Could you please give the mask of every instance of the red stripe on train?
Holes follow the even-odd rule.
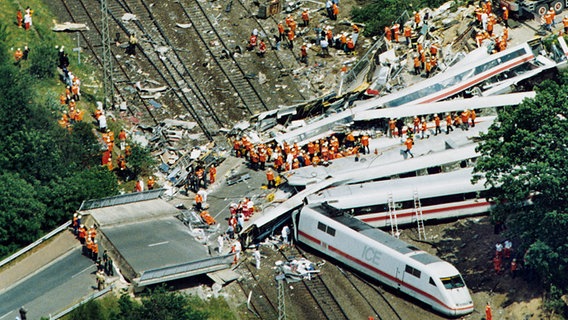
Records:
[[[434,102],[450,96],[451,95],[461,91],[477,83],[485,80],[507,69],[510,69],[535,58],[532,54],[524,58],[518,60],[520,61],[514,61],[508,64],[506,64],[495,69],[491,72],[485,76],[480,78],[477,80],[474,79],[461,86],[458,87],[448,92],[426,100],[418,103],[423,103]]]
[[[346,253],[332,246],[327,245],[327,249],[336,253],[362,266],[367,269],[376,273],[388,279],[406,287],[411,290],[436,302],[440,305],[447,309],[452,310],[464,310],[469,309],[472,307],[453,308],[446,305],[446,304],[435,297],[425,292],[394,277],[389,274],[382,271],[377,268]],[[302,236],[311,241],[317,243],[315,244],[321,245],[321,241],[314,237],[300,230],[297,232]]]
[[[470,204],[458,205],[448,207],[429,209],[423,209],[421,214],[425,215],[434,214],[442,212],[453,211],[462,209],[466,209],[485,206],[490,206],[492,203],[485,201],[483,202],[474,203]],[[389,220],[388,212],[384,212],[385,215],[377,217],[367,218],[362,218],[361,220],[368,223],[373,222],[384,220]],[[415,215],[415,212],[409,212],[407,213],[403,213],[397,214],[397,218],[409,217]]]

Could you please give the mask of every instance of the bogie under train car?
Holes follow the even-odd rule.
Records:
[[[339,261],[356,270],[421,301],[430,306],[436,311],[448,316],[458,316],[468,314],[474,311],[473,301],[466,285],[458,270],[451,264],[406,243],[353,217],[331,207],[322,204],[315,206],[304,206],[301,211],[294,213],[293,218],[296,240]]]

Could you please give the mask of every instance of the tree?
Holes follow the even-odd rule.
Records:
[[[527,99],[518,107],[500,111],[497,120],[490,128],[487,134],[482,134],[478,151],[482,154],[476,164],[474,181],[484,176],[491,187],[490,195],[497,203],[497,209],[492,213],[494,220],[507,221],[510,233],[522,240],[518,247],[521,253],[526,253],[525,258],[529,264],[549,287],[567,288],[568,284],[568,275],[566,271],[568,267],[568,234],[565,230],[568,226],[568,107],[566,74],[558,83],[547,80],[536,88],[537,94],[534,99]]]
[[[4,256],[16,250],[22,246],[30,243],[36,240],[40,234],[40,227],[44,219],[46,211],[46,206],[38,200],[36,188],[14,173],[4,173],[0,175],[1,184],[0,185],[0,211],[0,257]]]
[[[156,161],[151,155],[149,149],[145,148],[139,144],[137,143],[132,145],[132,154],[128,157],[127,161],[135,176],[137,176],[144,173],[148,175],[151,171],[151,167],[155,165]]]

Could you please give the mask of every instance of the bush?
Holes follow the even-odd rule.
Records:
[[[55,75],[55,69],[54,67],[57,60],[57,52],[54,48],[53,45],[48,42],[43,43],[36,48],[31,48],[29,56],[30,64],[29,73],[34,77],[41,79],[52,79]]]

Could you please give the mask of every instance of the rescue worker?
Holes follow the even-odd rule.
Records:
[[[439,118],[438,114],[434,114],[435,130],[435,135],[436,137],[439,132],[441,135],[440,116]]]
[[[212,164],[209,169],[209,178],[210,184],[213,184],[215,182],[216,178],[217,169],[216,169],[215,165]]]
[[[474,109],[473,108],[470,112],[471,126],[471,127],[475,127],[475,125],[476,113]]]
[[[16,66],[17,65],[19,65],[23,57],[23,53],[20,48],[17,48],[17,49],[14,54],[14,58]]]
[[[153,176],[149,176],[147,183],[147,186],[148,190],[152,190],[154,189],[155,181],[154,177]]]
[[[486,316],[485,319],[488,320],[492,320],[492,312],[491,307],[489,302],[488,301],[485,309]]]
[[[264,57],[267,49],[265,42],[262,40],[260,40],[259,45],[259,49],[258,54],[260,57]]]
[[[202,196],[198,193],[195,196],[194,201],[195,199],[195,206],[197,211],[201,211],[202,209],[202,204],[203,200]]]
[[[133,58],[136,53],[136,46],[138,41],[136,37],[135,33],[131,33],[129,37],[129,39],[128,46],[126,50],[126,54],[129,54]]]
[[[285,32],[282,22],[279,22],[278,25],[278,33],[279,41],[280,41],[284,40]]]
[[[106,280],[105,281],[105,276],[103,271],[97,271],[96,275],[97,287],[99,291],[104,289]]]
[[[509,16],[509,9],[508,11],[507,7],[503,6],[502,9],[502,20],[506,28],[510,27],[509,26],[508,22]]]
[[[308,64],[308,55],[306,43],[305,43],[301,46],[300,51],[300,62],[303,63]]]
[[[405,153],[407,156],[408,154],[412,157],[410,158],[414,158],[414,156],[411,151],[412,147],[414,143],[412,137],[408,136],[406,140],[404,144],[405,144],[406,148]]]
[[[18,28],[22,28],[23,16],[22,12],[18,8],[16,17],[17,21],[17,24]]]
[[[469,130],[469,119],[470,113],[468,109],[465,109],[461,114],[461,120],[462,130],[466,130],[465,131]]]
[[[266,172],[267,182],[267,186],[268,188],[272,188],[275,187],[274,172],[269,168]]]
[[[517,263],[515,258],[514,258],[511,263],[510,268],[511,273],[511,277],[514,279],[516,278],[517,270]]]
[[[496,274],[499,274],[501,271],[501,258],[499,256],[495,256],[493,259],[494,271],[495,269]]]
[[[412,31],[411,27],[408,24],[404,26],[404,33],[405,41],[407,46],[410,47],[411,43],[411,39]]]
[[[452,117],[450,113],[449,112],[446,116],[446,134],[449,134],[450,131],[453,131],[452,124]]]
[[[389,26],[385,26],[384,30],[385,32],[385,36],[387,40],[387,42],[390,42],[392,38],[391,29]]]
[[[355,45],[352,38],[350,37],[349,37],[346,44],[347,52],[349,54],[353,54]]]
[[[362,153],[365,154],[370,154],[369,141],[369,137],[367,133],[364,133],[362,137],[361,136]]]
[[[548,11],[544,16],[544,20],[545,24],[544,26],[546,30],[552,32],[553,17],[550,13],[550,11]]]
[[[260,264],[261,256],[258,245],[257,247],[256,245],[254,252],[253,251],[253,256],[255,260],[255,265],[257,270],[260,269]]]
[[[429,138],[429,135],[426,137],[427,130],[427,123],[425,119],[426,118],[422,118],[421,129],[422,137],[421,135],[421,140],[425,138],[425,137],[428,138]]]
[[[415,11],[414,12],[414,19],[415,27],[416,29],[419,25],[421,21],[421,18],[419,13]]]
[[[95,261],[97,261],[98,257],[99,248],[98,245],[98,241],[96,240],[94,240],[91,247],[92,255],[91,253],[91,258]]]
[[[288,245],[289,241],[290,229],[286,224],[282,229],[281,233],[282,239],[284,245]]]
[[[431,72],[432,66],[430,59],[429,57],[426,61],[425,67],[426,73],[426,78],[428,78]]]
[[[233,262],[233,264],[236,264],[240,258],[240,255],[242,248],[241,244],[238,240],[233,244],[231,252],[235,254]]]
[[[304,27],[308,27],[310,19],[308,9],[304,9],[301,16],[302,17],[303,25]]]
[[[393,138],[395,135],[396,121],[396,119],[390,118],[389,121],[389,129],[388,133],[390,138]],[[397,134],[400,136],[400,133]]]
[[[293,49],[293,43],[295,36],[293,31],[291,30],[289,30],[288,35],[288,40],[289,48],[292,49]]]
[[[257,46],[257,36],[253,34],[251,34],[249,38],[248,47],[247,45],[247,50],[251,51],[252,50]]]
[[[79,239],[81,244],[84,244],[86,240],[86,230],[84,226],[84,225],[81,224],[79,227],[78,232],[78,237]],[[85,251],[84,252],[85,254]]]
[[[397,43],[399,43],[400,27],[401,26],[397,23],[396,23],[392,26],[392,30],[394,41]]]
[[[567,34],[568,34],[568,15],[565,15],[562,21],[563,23],[564,29],[564,33]]]
[[[339,13],[339,8],[337,4],[335,3],[333,3],[332,6],[332,15],[331,20],[337,20],[337,17]]]

